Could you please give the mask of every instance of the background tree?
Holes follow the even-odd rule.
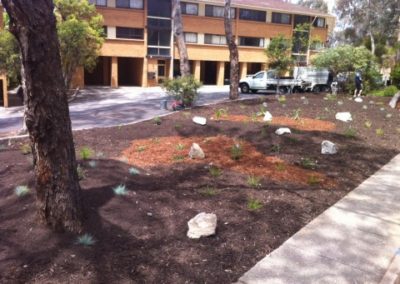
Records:
[[[1,0],[10,18],[10,30],[15,36],[21,51],[22,63],[22,84],[27,98],[26,105],[26,122],[31,143],[34,160],[38,209],[40,219],[55,230],[65,230],[78,233],[82,228],[82,215],[81,196],[76,167],[76,160],[65,86],[63,78],[53,1],[49,0]]]
[[[285,74],[293,64],[293,60],[291,55],[292,49],[292,41],[286,38],[282,35],[277,36],[279,37],[272,38],[270,43],[268,47],[266,48],[265,53],[268,59],[267,62],[269,68],[276,69],[278,77],[277,88],[277,93],[279,92],[280,86],[279,84],[280,82],[279,78]]]
[[[235,11],[231,9],[231,0],[225,0],[224,14],[224,18],[225,32],[227,44],[229,49],[230,57],[230,92],[229,97],[232,101],[239,98],[239,55],[237,46],[235,42],[235,38],[232,31],[232,19],[233,17],[232,12]]]
[[[180,70],[181,76],[190,76],[190,68],[189,61],[186,44],[184,36],[182,17],[181,8],[181,4],[180,0],[172,0],[172,11],[173,29],[175,41],[178,48],[179,55],[180,59]]]
[[[328,7],[327,3],[323,0],[299,0],[298,4],[313,9],[318,10],[325,13],[328,13]]]
[[[0,70],[6,71],[10,86],[12,87],[18,84],[20,81],[21,66],[20,55],[18,44],[15,38],[8,30],[9,29],[0,30]]]

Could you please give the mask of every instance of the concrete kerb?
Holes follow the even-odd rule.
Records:
[[[390,265],[382,280],[381,280],[379,284],[400,284],[400,248],[399,248]]]

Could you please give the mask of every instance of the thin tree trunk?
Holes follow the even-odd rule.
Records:
[[[238,50],[232,30],[231,4],[231,0],[225,0],[224,17],[225,31],[227,43],[229,49],[230,55],[230,88],[229,99],[234,100],[239,99],[239,57]]]
[[[181,7],[180,0],[172,0],[172,12],[173,30],[175,41],[178,49],[180,60],[180,70],[182,78],[190,75],[190,68],[187,50],[186,44],[184,36],[182,20]]]
[[[63,79],[54,12],[53,0],[1,0],[10,18],[10,30],[17,38],[22,55],[23,75],[23,86],[27,97],[26,106],[26,123],[31,141],[33,150],[35,169],[38,210],[40,219],[56,231],[80,232],[82,228],[81,218],[82,214],[80,186],[76,169],[76,161],[65,86]]]

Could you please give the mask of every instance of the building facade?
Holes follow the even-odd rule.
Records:
[[[79,70],[75,79],[76,85],[102,85],[114,87],[123,86],[154,86],[159,84],[164,78],[179,75],[178,53],[173,44],[173,39],[171,31],[171,5],[170,0],[91,0],[104,19],[104,26],[107,37],[102,49],[98,64],[94,71],[90,72]],[[327,41],[329,33],[334,29],[335,20],[333,16],[292,4],[275,0],[232,0],[233,26],[239,49],[240,73],[241,77],[258,71],[264,68],[267,60],[264,50],[272,38],[282,34],[286,37],[291,38],[295,35],[294,29],[298,24],[311,23],[311,38],[318,38],[323,44]],[[226,44],[224,27],[223,8],[224,1],[217,0],[182,1],[183,24],[192,74],[205,84],[216,85],[223,85],[229,77],[229,52]],[[307,54],[294,50],[293,55],[304,62]]]

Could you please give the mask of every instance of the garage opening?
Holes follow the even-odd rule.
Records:
[[[230,67],[230,62],[225,62],[224,73],[224,85],[229,85],[230,83],[230,72],[231,68]]]
[[[173,76],[175,78],[181,76],[180,67],[180,61],[179,59],[175,59],[174,61],[174,65]],[[194,68],[195,62],[193,60],[189,60],[190,73],[193,75],[194,75]]]
[[[99,57],[98,60],[97,64],[93,70],[89,71],[85,69],[84,74],[84,81],[85,85],[90,86],[110,86],[111,84],[111,57]]]
[[[121,86],[140,86],[142,85],[143,63],[143,59],[141,58],[127,58],[119,57],[118,60],[118,85]]]
[[[201,76],[200,78],[204,85],[216,85],[217,83],[217,62],[215,61],[202,61],[201,64]]]
[[[260,71],[262,71],[262,64],[260,63],[249,63],[248,66],[248,72],[247,72],[250,76],[250,74],[254,74]]]

